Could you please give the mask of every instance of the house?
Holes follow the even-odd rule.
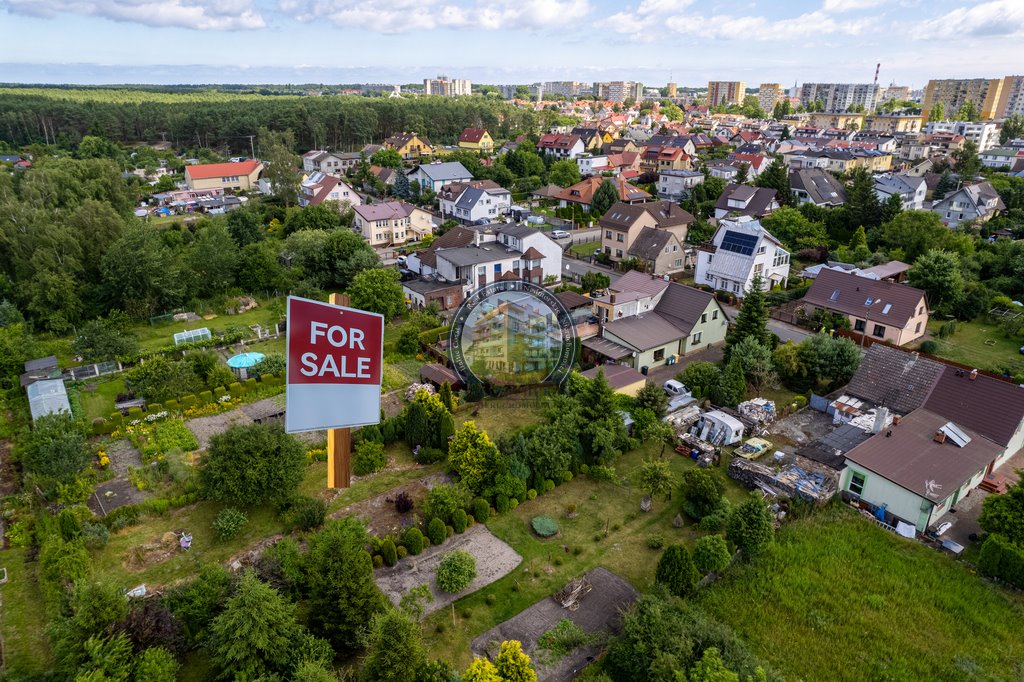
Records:
[[[690,156],[682,148],[674,146],[649,145],[644,148],[640,158],[640,169],[646,172],[658,172],[674,170],[686,170],[691,168]]]
[[[798,204],[812,203],[818,206],[831,207],[842,205],[847,200],[844,185],[831,174],[819,168],[789,170],[789,178],[792,191],[796,197]]]
[[[746,164],[748,168],[747,176],[748,180],[754,180],[765,170],[770,166],[771,161],[766,155],[755,153],[745,153],[737,152],[732,154],[728,158],[728,162],[732,165],[738,167],[742,164]]]
[[[440,279],[435,276],[427,276],[413,279],[402,283],[403,290],[408,306],[412,309],[417,310],[433,305],[441,311],[453,310],[459,307],[464,299],[464,286],[460,283],[455,283]]]
[[[886,520],[894,525],[901,520],[922,533],[934,525],[1024,446],[1024,392],[1014,384],[877,343],[868,349],[845,392],[900,416],[847,454],[840,485],[844,495],[885,509]]]
[[[894,194],[899,195],[903,203],[904,210],[922,210],[927,192],[927,185],[924,178],[900,174],[884,174],[873,176],[874,191],[880,203],[884,203]]]
[[[299,206],[303,207],[311,205],[318,205],[326,201],[336,202],[340,207],[343,202],[353,207],[363,204],[362,199],[348,183],[331,175],[316,171],[301,183],[298,200]]]
[[[486,153],[491,153],[494,149],[494,141],[485,129],[477,128],[466,128],[460,135],[458,143],[459,148]]]
[[[831,269],[822,269],[802,300],[803,311],[810,316],[815,311],[821,309],[845,316],[855,332],[902,346],[925,335],[929,317],[925,291],[902,284],[879,280],[855,274]]]
[[[537,150],[542,154],[560,159],[574,159],[586,152],[586,147],[581,138],[577,135],[569,135],[552,133],[541,136],[537,144]]]
[[[754,218],[761,218],[771,214],[780,207],[776,197],[777,190],[773,189],[752,187],[747,185],[729,183],[715,204],[715,218],[720,219],[730,216],[748,216]]]
[[[739,175],[739,167],[729,164],[724,163],[713,165],[708,167],[709,174],[713,177],[725,180],[728,183],[733,183]]]
[[[403,173],[403,171],[394,168],[371,165],[370,170],[371,174],[387,186],[393,186],[399,174]]]
[[[629,366],[618,364],[607,364],[596,366],[581,373],[582,378],[595,379],[599,372],[603,372],[607,382],[614,392],[631,397],[635,397],[639,390],[643,388],[647,380],[646,376]]]
[[[366,204],[355,207],[352,228],[374,247],[402,244],[411,241],[418,241],[428,234],[432,234],[435,227],[433,216],[428,212],[402,201],[391,201],[382,203]]]
[[[302,155],[302,170],[308,173],[321,172],[328,175],[341,176],[354,169],[361,161],[361,154],[354,152],[346,152],[336,153],[323,150],[314,150]]]
[[[582,341],[584,357],[626,365],[645,374],[653,367],[676,361],[679,356],[724,343],[728,321],[725,311],[711,293],[665,280],[656,276],[630,270],[612,284],[605,296],[595,299],[595,313],[601,323],[601,335]]]
[[[865,276],[872,276],[884,281],[899,282],[905,281],[911,265],[898,260],[894,260],[886,263],[863,269],[862,272]]]
[[[492,223],[500,216],[506,215],[510,212],[511,202],[511,193],[492,180],[472,180],[474,181],[450,183],[442,186],[437,195],[442,219],[454,219],[464,223],[474,222],[486,218]],[[468,189],[474,191],[467,194]]]
[[[938,214],[943,223],[950,227],[954,227],[963,222],[987,222],[1000,211],[1005,209],[1005,205],[998,194],[989,182],[982,182],[972,185],[967,185],[952,193],[948,194],[941,200],[934,202],[931,210]]]
[[[258,159],[234,163],[205,164],[186,166],[185,171],[185,178],[187,186],[190,190],[197,190],[212,189],[247,191],[256,189],[259,176],[263,169],[263,165]]]
[[[434,150],[433,146],[426,137],[414,133],[404,132],[391,136],[385,140],[383,147],[396,150],[404,160],[417,159],[423,156],[429,156],[433,154]]]
[[[445,184],[467,182],[474,180],[472,174],[459,162],[434,162],[432,163],[419,165],[407,173],[409,181],[417,181],[422,191],[431,191],[437,193]]]
[[[659,199],[678,202],[689,198],[693,188],[704,181],[704,176],[701,172],[692,170],[679,170],[677,171],[668,171],[659,174],[658,183],[658,195]]]
[[[1024,158],[1024,152],[1018,149],[1011,147],[994,147],[978,154],[983,165],[989,168],[996,169],[1012,168],[1016,162],[1018,158]]]
[[[619,138],[603,144],[602,148],[604,153],[609,155],[630,152],[641,152],[641,146],[636,144],[633,140],[626,138]]]
[[[609,178],[598,176],[594,176],[584,179],[578,183],[560,191],[554,198],[558,199],[560,207],[564,207],[570,204],[579,204],[584,211],[589,211],[591,202],[598,187],[605,181],[612,182],[617,189],[620,201],[631,204],[645,201],[651,198],[648,193],[630,184],[620,176]]]
[[[675,203],[668,201],[633,203],[619,202],[611,206],[599,220],[598,226],[601,231],[601,249],[614,261],[641,256],[645,261],[652,262],[658,258],[652,258],[650,254],[661,254],[660,248],[669,248],[668,254],[674,255],[669,265],[674,266],[675,259],[680,259],[679,265],[668,271],[683,270],[683,246],[689,226],[694,221],[694,217]],[[630,251],[644,229],[667,233],[660,236],[645,235],[643,244],[637,253],[631,256]],[[665,270],[654,269],[657,274],[665,274]]]
[[[683,241],[670,231],[649,227],[642,227],[626,252],[626,257],[638,261],[641,271],[666,276],[681,272],[692,267],[692,248],[688,249]]]
[[[583,141],[584,147],[587,151],[599,151],[604,143],[604,137],[597,127],[587,127],[577,126],[570,131],[570,134],[578,136]]]
[[[597,155],[586,153],[575,158],[581,177],[586,177],[592,175],[602,175],[605,170],[611,171],[608,157],[604,155]]]
[[[785,286],[789,275],[790,255],[778,240],[762,227],[759,221],[748,216],[742,216],[733,220],[722,220],[710,244],[699,246],[695,268],[695,283],[708,285],[716,289],[728,291],[740,297],[751,288],[754,277],[760,275],[762,282],[762,288],[766,291],[776,285]]]

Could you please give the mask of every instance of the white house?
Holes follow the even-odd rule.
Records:
[[[898,194],[902,198],[904,210],[922,210],[927,191],[927,185],[923,177],[917,177],[899,174],[882,174],[873,177],[874,191],[880,203],[884,203],[894,194]]]
[[[542,154],[561,159],[567,158],[574,159],[582,155],[586,152],[586,146],[582,139],[577,135],[571,135],[552,133],[541,136],[537,144],[537,150]]]
[[[659,199],[677,202],[684,199],[688,199],[693,188],[705,180],[704,176],[700,171],[684,170],[670,170],[659,173],[658,184],[658,195]]]
[[[301,183],[298,200],[299,205],[303,207],[310,205],[318,205],[326,201],[336,202],[340,205],[346,203],[352,207],[360,206],[363,202],[361,198],[350,185],[336,177],[318,171],[311,174],[306,180]]]
[[[454,219],[464,223],[476,222],[483,219],[493,222],[498,218],[509,213],[511,206],[511,193],[492,180],[476,180],[468,182],[458,182],[444,185],[437,194],[440,211],[443,219]]]
[[[347,171],[354,168],[361,160],[360,154],[353,152],[330,152],[323,150],[313,150],[303,155],[303,170],[308,173],[315,172],[321,172],[329,175],[338,176],[344,175]]]
[[[742,216],[734,220],[722,220],[710,244],[699,247],[695,272],[695,284],[708,284],[715,289],[729,291],[740,297],[751,288],[754,277],[760,275],[763,289],[768,290],[775,285],[785,285],[788,280],[790,264],[790,254],[775,237],[762,227],[759,221],[748,216]]]
[[[433,163],[419,165],[407,174],[409,181],[417,181],[422,191],[438,192],[442,186],[452,183],[473,181],[473,175],[459,162],[435,162]]]
[[[966,139],[976,143],[980,153],[987,150],[999,143],[999,127],[993,122],[947,121],[930,121],[926,124],[923,132],[927,134],[942,133],[951,133],[961,135]]]
[[[955,192],[948,194],[941,200],[934,202],[931,210],[938,214],[943,223],[950,227],[954,227],[963,222],[986,222],[997,214],[1001,210],[1005,210],[1005,205],[990,183],[985,182],[964,186]]]
[[[604,169],[608,167],[608,157],[605,155],[599,155],[585,154],[576,158],[577,163],[581,177],[592,175],[598,175],[602,173]]]
[[[989,168],[996,169],[1008,168],[1013,167],[1018,158],[1024,158],[1024,152],[1018,149],[1011,147],[994,147],[986,151],[980,153],[979,157],[983,165]]]

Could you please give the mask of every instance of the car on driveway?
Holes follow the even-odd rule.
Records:
[[[562,230],[553,230],[549,233],[551,238],[557,240],[567,238],[570,236],[569,232]]]

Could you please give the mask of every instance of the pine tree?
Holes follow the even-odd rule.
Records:
[[[516,640],[510,640],[502,643],[496,662],[497,673],[504,682],[537,682],[537,676],[531,664],[530,658],[522,650],[521,643]]]
[[[737,174],[735,177],[735,182],[739,184],[745,183],[748,179],[749,171],[750,167],[748,163],[742,161],[740,165],[739,165]]]
[[[940,177],[933,194],[933,199],[936,201],[943,199],[947,193],[956,186],[956,182],[952,178],[951,170],[945,169]]]
[[[683,545],[674,544],[668,546],[663,552],[657,564],[655,578],[656,582],[664,584],[673,595],[680,597],[686,597],[692,594],[700,577],[688,548]]]
[[[790,186],[787,169],[781,156],[776,156],[771,163],[757,178],[754,183],[757,187],[776,189],[776,200],[783,206],[791,206],[795,204],[795,199]]]
[[[903,211],[903,201],[901,196],[897,193],[892,193],[882,205],[881,210],[881,219],[883,225],[891,221]]]
[[[668,405],[668,397],[664,391],[652,381],[648,380],[642,388],[637,393],[635,397],[635,402],[638,407],[646,408],[652,411],[658,419],[664,418]]]
[[[275,673],[281,674],[288,670],[292,651],[303,630],[295,620],[294,606],[286,601],[276,590],[259,580],[250,569],[242,577],[233,596],[228,600],[225,610],[211,623],[211,658],[218,667],[236,678],[255,679]]]
[[[392,189],[394,195],[404,199],[409,199],[412,195],[412,193],[408,177],[402,172],[398,172]]]
[[[439,393],[439,397],[442,404],[450,413],[454,411],[454,401],[452,391],[450,384],[447,381],[442,383]]]
[[[763,286],[763,280],[760,275],[755,275],[741,305],[740,311],[726,335],[726,341],[725,356],[728,361],[731,347],[746,337],[753,337],[763,345],[771,348],[773,344],[772,334],[767,327],[769,312]]]
[[[613,205],[619,200],[619,194],[613,181],[605,179],[595,192],[591,204],[591,214],[595,216],[601,216]]]
[[[728,517],[726,537],[730,542],[743,551],[746,558],[752,558],[763,552],[774,539],[774,524],[771,512],[763,501],[759,498],[751,498],[732,509]]]
[[[850,187],[847,193],[847,199],[844,205],[846,214],[848,229],[852,231],[861,226],[870,229],[881,225],[882,217],[881,207],[877,195],[875,194],[873,182],[870,173],[862,166],[853,171]]]
[[[414,448],[418,445],[427,445],[431,442],[430,423],[430,419],[426,408],[421,401],[413,400],[409,405],[406,411],[406,427],[405,438],[409,446]]]
[[[408,614],[401,610],[393,608],[374,617],[363,641],[367,651],[362,678],[368,682],[402,682],[416,679],[418,672],[425,662],[425,656],[420,627]]]

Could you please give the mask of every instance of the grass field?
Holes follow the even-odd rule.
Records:
[[[451,609],[440,610],[425,621],[424,632],[428,649],[432,655],[448,659],[459,669],[465,668],[472,659],[468,645],[471,639],[561,588],[568,580],[598,566],[603,566],[624,577],[640,590],[648,589],[653,582],[654,570],[660,552],[646,547],[650,535],[662,535],[666,542],[693,543],[699,535],[689,523],[681,529],[672,527],[672,520],[679,511],[679,500],[656,499],[651,513],[641,513],[639,506],[643,493],[627,479],[645,457],[658,455],[662,446],[649,443],[641,449],[625,455],[616,464],[617,474],[627,480],[622,484],[598,482],[583,475],[547,494],[521,504],[513,512],[490,519],[488,528],[523,556],[524,564],[504,578],[456,603],[454,627]],[[560,523],[560,533],[551,539],[540,539],[529,527],[530,520],[541,513],[550,516]],[[690,460],[666,451],[666,456],[677,479],[685,469],[695,466]],[[734,501],[745,499],[747,492],[732,480],[727,479],[727,496]],[[571,520],[564,516],[569,504],[576,504],[577,516]],[[487,602],[489,594],[495,597],[493,605]]]
[[[87,390],[81,389],[79,393],[86,420],[91,423],[94,418],[108,418],[114,410],[117,394],[125,392],[124,375],[114,375],[95,382],[89,382],[86,386],[95,386],[95,390]]]
[[[174,344],[173,333],[207,327],[214,334],[231,326],[247,327],[253,324],[259,324],[272,327],[279,319],[279,311],[273,310],[271,304],[274,299],[259,300],[259,306],[244,313],[233,315],[213,315],[206,319],[193,322],[176,322],[151,325],[146,322],[139,323],[132,328],[132,332],[137,336],[141,350],[156,350]]]
[[[937,334],[944,320],[933,320],[929,322],[928,329],[937,345],[936,355],[967,365],[990,371],[1001,372],[1012,368],[1015,373],[1024,372],[1024,357],[1018,351],[1024,341],[1019,338],[1007,338],[997,324],[991,323],[984,317],[972,322],[958,322],[956,332],[945,339],[939,339]]]
[[[595,241],[591,242],[586,242],[572,245],[569,249],[570,252],[581,258],[593,255],[595,250],[600,247],[600,241]]]
[[[758,655],[784,673],[789,680],[1024,680],[1024,597],[986,583],[947,556],[881,530],[840,505],[784,527],[769,554],[751,564],[735,566],[717,584],[702,593],[698,601],[709,612],[735,629]]]
[[[48,671],[53,665],[49,641],[46,631],[47,617],[35,577],[36,563],[25,562],[26,548],[3,550],[0,554],[0,565],[6,567],[8,579],[6,584],[0,586],[0,599],[2,603],[2,631],[4,650],[5,673],[12,679]]]

